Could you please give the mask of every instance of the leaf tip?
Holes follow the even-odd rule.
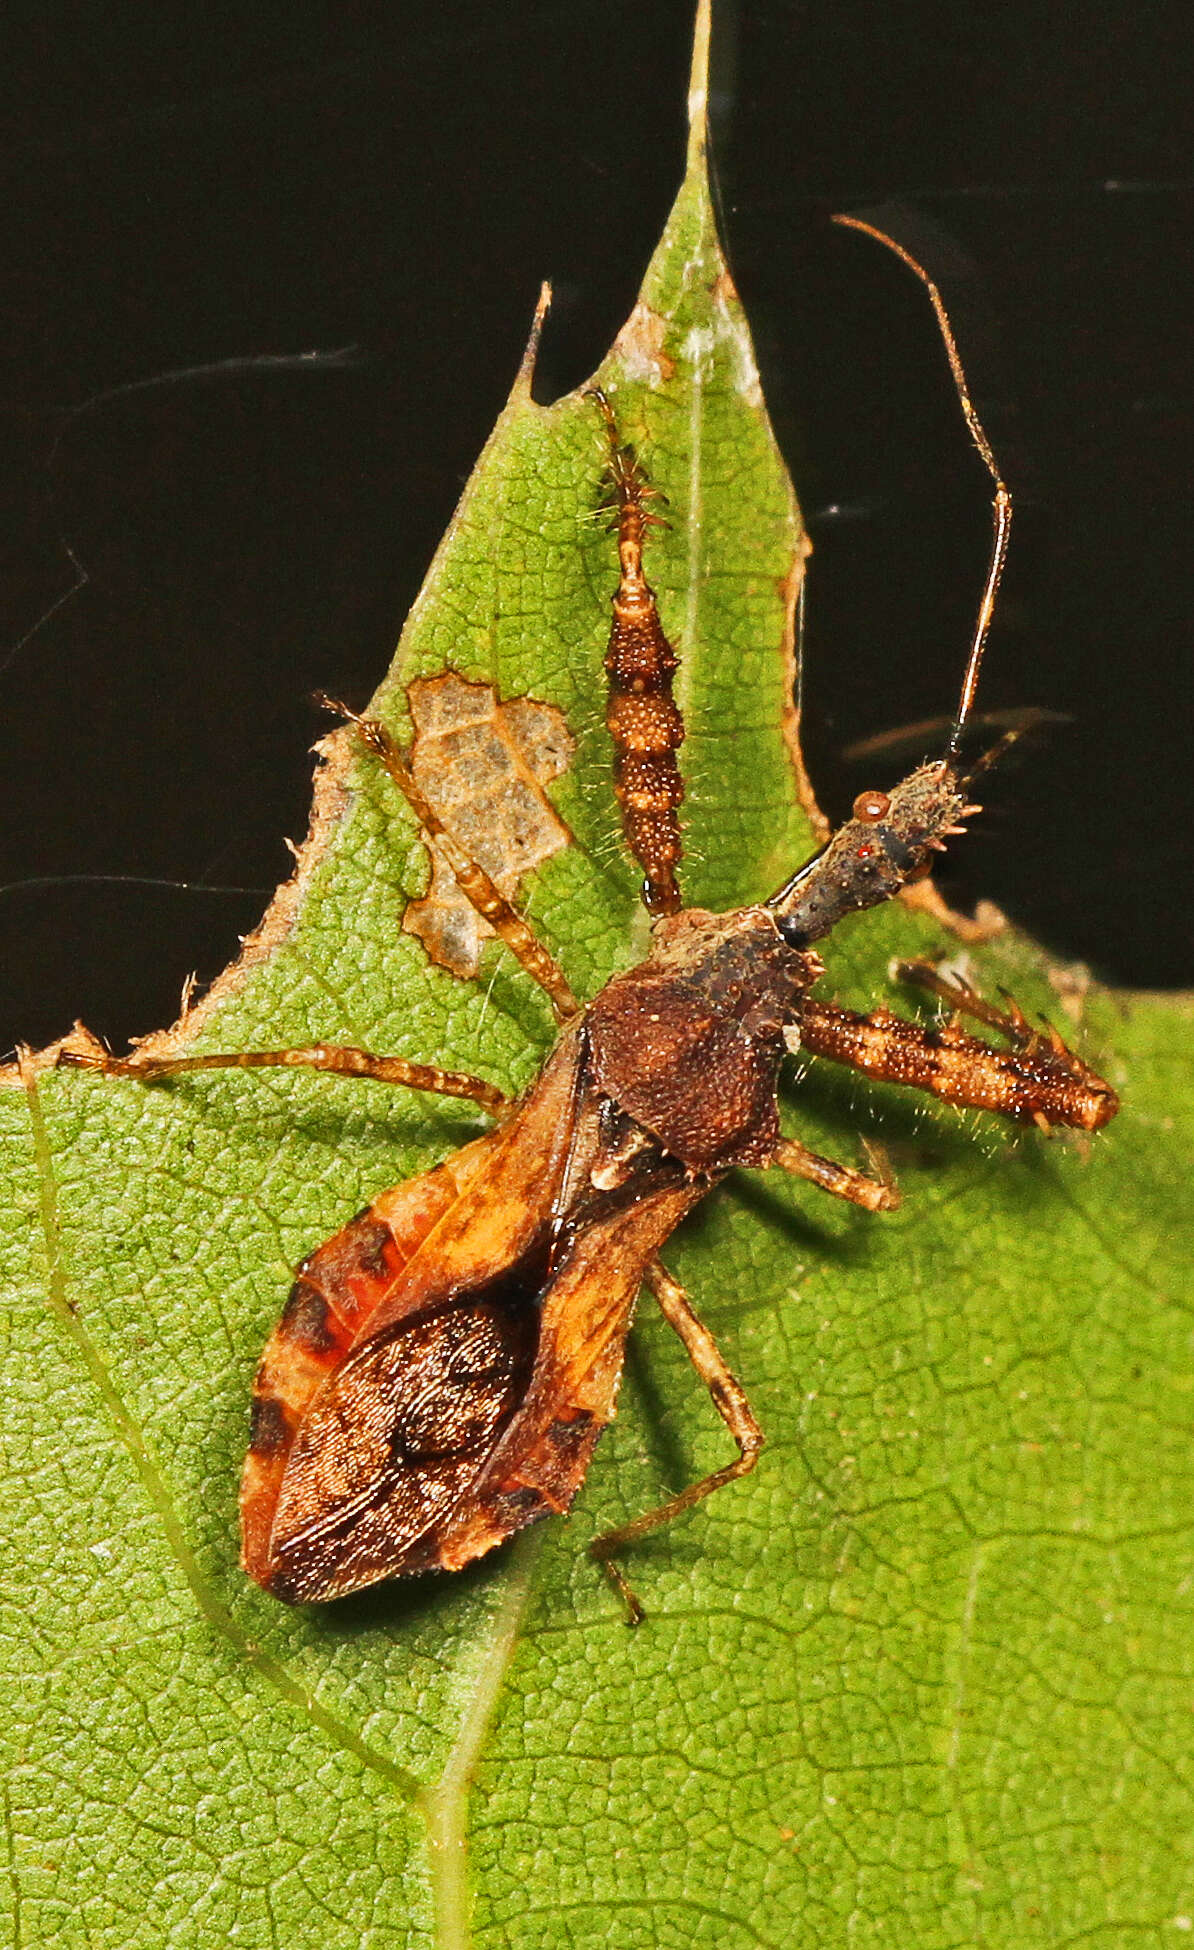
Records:
[[[530,398],[538,352],[544,323],[552,302],[553,293],[550,281],[544,280],[541,285],[528,339],[520,365],[513,392],[515,397]]]
[[[712,0],[698,0],[693,35],[693,43],[688,95],[688,117],[689,129],[687,166],[690,173],[704,170],[706,160],[710,45],[712,12]]]

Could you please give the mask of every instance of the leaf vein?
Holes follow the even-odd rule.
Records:
[[[407,1801],[413,1800],[421,1786],[414,1775],[376,1750],[315,1700],[284,1666],[251,1640],[207,1582],[186,1539],[182,1523],[140,1425],[117,1388],[102,1354],[71,1303],[63,1254],[53,1156],[34,1071],[26,1067],[23,1077],[31,1126],[38,1185],[41,1227],[47,1256],[47,1299],[50,1311],[73,1344],[124,1445],[169,1548],[205,1621],[262,1680],[313,1723],[331,1742],[381,1778]]]

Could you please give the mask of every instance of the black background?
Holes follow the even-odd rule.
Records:
[[[550,398],[588,375],[624,317],[681,176],[690,6],[671,0],[462,5],[440,0],[378,9],[42,10],[27,28],[9,11],[0,151],[1,826],[0,1042],[48,1040],[78,1014],[116,1043],[172,1019],[185,973],[216,974],[290,865],[280,837],[305,831],[316,685],[362,701],[387,665],[401,620],[514,374],[540,277],[557,290],[536,390]],[[720,7],[714,111],[716,166],[730,260],[753,322],[767,396],[817,542],[805,660],[810,763],[829,811],[904,768],[901,756],[851,767],[841,753],[856,738],[951,709],[985,562],[988,483],[965,438],[924,294],[888,255],[825,224],[832,208],[897,197],[949,233],[935,271],[963,267],[954,316],[972,381],[1019,504],[1017,545],[983,691],[988,709],[1035,704],[1072,714],[983,791],[990,810],[950,865],[950,893],[995,898],[1060,952],[1123,982],[1170,986],[1194,977],[1189,826],[1189,11],[1175,6],[824,2]],[[286,356],[352,346],[354,362],[286,363]],[[242,894],[137,884],[138,877],[259,890]]]

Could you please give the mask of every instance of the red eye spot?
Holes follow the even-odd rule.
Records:
[[[856,850],[856,857],[860,859],[865,859],[870,857],[875,853],[876,849],[871,844],[867,843],[859,846]]]
[[[891,803],[889,795],[881,791],[870,790],[859,793],[853,804],[853,815],[857,820],[867,823],[877,823],[885,817],[890,808]]]

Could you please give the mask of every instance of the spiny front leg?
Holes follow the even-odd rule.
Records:
[[[1023,1015],[993,1011],[968,989],[954,990],[934,975],[935,992],[1007,1033],[1015,1046],[1000,1050],[967,1033],[954,1018],[939,1026],[908,1021],[882,1009],[865,1016],[832,1003],[809,998],[802,1004],[798,1045],[811,1054],[824,1056],[882,1080],[916,1088],[957,1107],[988,1110],[1045,1128],[1060,1124],[1092,1132],[1109,1122],[1119,1108],[1116,1092],[1065,1045],[1058,1032],[1032,1033]]]
[[[609,446],[607,506],[618,537],[620,578],[612,603],[613,623],[604,665],[610,679],[606,722],[615,746],[614,780],[627,843],[644,870],[642,901],[651,915],[678,913],[682,903],[674,872],[683,852],[677,811],[685,792],[674,754],[684,738],[683,720],[672,696],[672,680],[679,661],[662,628],[654,593],[642,572],[642,548],[648,528],[661,522],[645,505],[655,494],[632,446],[623,443],[609,402],[599,388],[590,391],[605,422]]]
[[[926,989],[952,1008],[951,1025],[966,1015],[996,1030],[1036,1073],[1052,1079],[1059,1071],[1072,1088],[1073,1103],[1081,1115],[1059,1117],[1047,1101],[1030,1110],[1033,1120],[1046,1134],[1054,1123],[1075,1123],[1086,1130],[1099,1128],[1116,1114],[1120,1101],[1112,1088],[1067,1045],[1055,1026],[1050,1021],[1035,1029],[1012,996],[1003,991],[1006,1006],[1001,1009],[988,1002],[961,975],[945,976],[925,961],[896,962],[893,972],[901,980]]]
[[[112,1056],[91,1038],[91,1047],[60,1050],[57,1066],[82,1068],[150,1083],[185,1073],[222,1068],[256,1069],[269,1067],[310,1068],[334,1075],[371,1080],[475,1102],[495,1117],[507,1110],[512,1100],[491,1083],[467,1074],[451,1072],[396,1057],[379,1056],[357,1048],[324,1044],[286,1050],[202,1054],[182,1057],[133,1056],[121,1059]]]
[[[614,1558],[626,1545],[675,1518],[719,1488],[753,1470],[764,1439],[740,1383],[727,1366],[712,1335],[696,1315],[685,1292],[656,1257],[648,1265],[642,1278],[680,1338],[697,1372],[705,1382],[717,1410],[738,1446],[737,1458],[646,1513],[596,1538],[589,1547],[626,1605],[629,1625],[638,1625],[645,1615],[641,1604]]]

